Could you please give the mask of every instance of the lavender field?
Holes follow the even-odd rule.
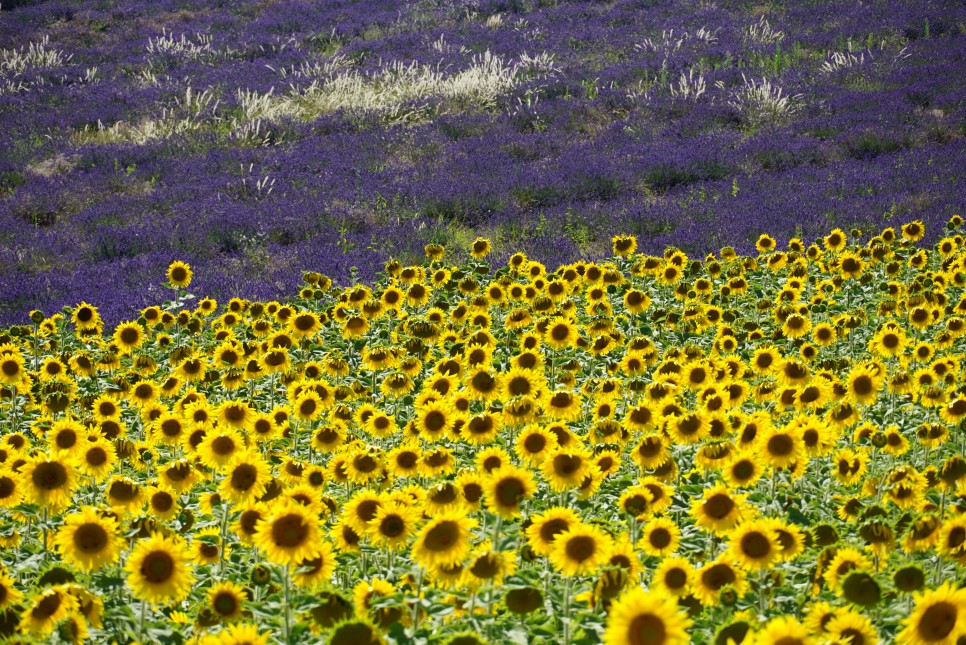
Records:
[[[215,297],[281,298],[292,295],[303,270],[321,271],[341,283],[372,279],[389,257],[416,262],[428,242],[463,250],[479,234],[493,240],[495,265],[517,250],[549,265],[608,255],[612,234],[636,235],[642,252],[657,252],[670,245],[699,256],[728,245],[748,253],[761,232],[811,241],[834,227],[870,233],[919,218],[933,237],[966,203],[965,141],[966,9],[962,2],[712,2],[509,0],[418,0],[409,2],[5,0],[0,10],[0,325],[24,322],[32,307],[51,313],[83,299],[98,307],[106,323],[115,324],[162,297],[155,280],[175,258],[191,263],[197,291]]]

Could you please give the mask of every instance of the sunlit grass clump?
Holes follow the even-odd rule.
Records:
[[[966,550],[966,378],[966,258],[958,215],[934,248],[920,248],[924,226],[917,220],[870,237],[835,229],[813,244],[759,237],[756,256],[742,257],[729,248],[699,260],[671,247],[658,257],[640,254],[633,236],[614,237],[612,258],[548,269],[518,253],[495,272],[487,263],[491,243],[478,238],[455,266],[443,247],[430,245],[421,267],[390,261],[376,284],[339,287],[314,271],[291,302],[216,301],[191,295],[192,267],[173,261],[165,277],[171,298],[108,330],[87,302],[49,317],[40,312],[0,335],[0,632],[4,637],[96,642],[221,643],[541,642],[802,644],[890,642],[951,645],[966,635],[966,591],[958,589]]]

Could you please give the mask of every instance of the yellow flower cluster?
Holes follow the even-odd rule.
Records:
[[[914,221],[867,238],[836,229],[814,244],[759,237],[756,256],[741,256],[730,248],[697,260],[678,249],[643,255],[634,236],[615,236],[612,258],[548,268],[518,252],[495,273],[487,263],[491,242],[478,237],[459,264],[446,264],[446,248],[431,244],[421,265],[389,261],[377,283],[339,288],[319,273],[307,273],[298,297],[286,303],[201,299],[193,309],[181,309],[193,270],[175,261],[165,276],[178,297],[108,331],[91,303],[0,333],[0,630],[80,642],[171,637],[197,643],[264,643],[276,632],[287,642],[385,642],[408,636],[466,643],[560,635],[565,642],[814,644],[840,642],[955,643],[966,636],[966,596],[952,584],[966,561],[966,252],[957,215],[934,247],[921,248],[925,227]]]

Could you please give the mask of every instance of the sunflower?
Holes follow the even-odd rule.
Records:
[[[160,534],[152,534],[150,538],[140,540],[135,545],[128,557],[125,566],[128,584],[134,596],[151,604],[174,602],[184,599],[190,590],[193,580],[193,576],[189,568],[188,557],[183,544],[179,538],[167,538]]]
[[[736,495],[729,492],[725,486],[719,484],[705,491],[702,498],[695,500],[692,504],[691,513],[696,519],[698,525],[720,535],[724,535],[737,525],[747,513],[743,495]]]
[[[372,518],[365,526],[365,533],[370,539],[374,545],[391,550],[402,550],[414,534],[420,515],[416,508],[398,501],[389,501],[378,506]]]
[[[192,463],[186,459],[169,462],[159,469],[159,477],[164,486],[180,494],[187,492],[198,482],[201,477],[197,470]]]
[[[761,437],[758,452],[760,458],[766,464],[776,468],[787,468],[793,465],[803,457],[804,449],[802,438],[798,427],[793,424],[789,424],[782,428],[771,427],[768,432]]]
[[[693,566],[687,558],[676,556],[671,556],[663,559],[654,570],[650,585],[654,590],[673,597],[681,597],[686,595],[690,592],[692,583],[696,574]]]
[[[582,447],[566,448],[559,447],[548,455],[541,465],[541,470],[551,489],[556,492],[560,492],[579,487],[587,476],[591,474],[596,468],[589,452]]]
[[[477,525],[476,521],[465,516],[459,511],[449,511],[436,516],[421,529],[412,548],[412,556],[415,561],[428,568],[440,566],[452,566],[464,560],[471,548],[472,529]]]
[[[768,569],[773,564],[780,559],[782,548],[778,535],[768,520],[754,520],[739,525],[730,535],[729,553],[732,559],[746,570],[753,571]]]
[[[608,559],[613,548],[613,539],[597,526],[578,523],[565,531],[555,536],[549,556],[550,561],[564,576],[574,576],[588,574],[604,564]]]
[[[299,340],[305,338],[311,338],[317,334],[322,327],[322,325],[318,315],[310,311],[302,311],[289,319],[288,324],[288,330],[294,339]]]
[[[386,463],[388,471],[395,477],[407,477],[416,476],[420,471],[420,466],[422,462],[422,452],[418,444],[410,442],[406,442],[391,450],[386,456]]]
[[[808,317],[796,313],[787,317],[782,325],[782,333],[787,338],[799,338],[809,333],[812,328],[812,323]]]
[[[655,434],[645,434],[632,452],[632,456],[640,468],[644,470],[661,467],[672,458],[665,440],[661,435]]]
[[[486,540],[478,547],[475,555],[471,558],[466,567],[466,579],[473,588],[484,585],[501,585],[505,577],[513,574],[516,569],[515,556],[506,552],[493,550],[492,545]]]
[[[692,587],[694,594],[703,605],[717,605],[720,600],[719,593],[725,586],[730,586],[739,596],[743,596],[747,588],[744,572],[733,565],[725,554],[715,560],[707,562],[697,573]]]
[[[868,463],[869,457],[866,449],[861,448],[856,450],[846,448],[836,452],[833,457],[833,466],[832,473],[836,480],[847,486],[851,486],[862,480],[868,469]]]
[[[632,486],[624,489],[619,498],[618,502],[618,506],[621,511],[636,519],[641,519],[650,516],[654,511],[652,504],[653,500],[653,496],[649,490],[640,486]]]
[[[87,432],[84,426],[71,418],[67,417],[55,421],[47,431],[46,436],[50,453],[73,461],[76,454],[82,451],[86,443]]]
[[[151,514],[156,517],[163,520],[170,520],[176,518],[180,510],[176,495],[171,492],[162,488],[153,486],[148,489],[147,494],[148,508]]]
[[[579,334],[576,326],[568,320],[564,318],[558,318],[549,322],[546,327],[544,338],[544,342],[554,350],[558,350],[573,346],[576,344]]]
[[[897,325],[889,324],[879,329],[870,340],[868,344],[868,350],[879,357],[884,358],[894,357],[902,354],[908,346],[908,339],[904,330]]]
[[[223,547],[220,531],[216,526],[209,526],[195,533],[189,548],[189,553],[191,561],[200,566],[218,564],[230,550],[230,546],[226,544]],[[205,514],[214,515],[213,510],[208,510]]]
[[[556,538],[561,534],[576,526],[580,523],[579,517],[575,511],[569,508],[561,507],[553,507],[542,513],[530,517],[530,525],[524,529],[528,545],[536,554],[546,556],[551,553]]]
[[[266,487],[271,478],[271,470],[269,465],[259,453],[248,450],[235,453],[232,459],[224,469],[219,489],[223,496],[236,504],[244,504],[259,498],[265,493]]]
[[[180,261],[174,261],[169,266],[166,273],[167,280],[173,286],[179,288],[185,288],[189,286],[193,275],[190,267],[187,263]]]
[[[491,244],[488,239],[481,237],[477,237],[470,246],[470,252],[472,257],[476,259],[482,259],[491,252]]]
[[[320,397],[314,390],[303,390],[295,399],[292,405],[292,416],[301,421],[312,422],[320,418],[323,412],[323,405]]]
[[[24,358],[15,350],[10,353],[0,353],[0,385],[19,387],[17,389],[26,389],[19,386],[23,383],[27,375]]]
[[[25,484],[25,495],[35,503],[56,513],[66,508],[70,504],[76,479],[74,469],[70,462],[57,458],[50,458],[42,454],[26,461],[20,470]]]
[[[914,220],[901,226],[901,234],[903,239],[913,242],[920,240],[925,235],[925,227],[921,220]]]
[[[761,477],[764,469],[757,455],[752,451],[746,449],[733,453],[721,469],[722,476],[730,488],[745,488],[753,486]]]
[[[166,410],[156,419],[150,425],[150,434],[155,442],[171,446],[179,444],[183,439],[187,429],[187,425],[182,416]]]
[[[237,620],[242,614],[245,608],[245,603],[247,599],[247,592],[242,586],[230,581],[225,581],[213,585],[206,594],[206,609],[220,622],[231,622]]]
[[[573,392],[566,390],[558,390],[549,394],[546,399],[544,406],[544,411],[547,416],[552,419],[565,422],[573,421],[580,417],[583,400],[579,393]]]
[[[660,517],[651,520],[643,527],[642,536],[637,545],[642,550],[648,555],[663,558],[675,552],[680,544],[681,531],[675,522],[668,518]]]
[[[634,587],[621,595],[609,608],[605,632],[603,638],[604,645],[684,645],[691,641],[687,631],[692,621],[673,599],[659,593],[639,587]]]
[[[327,540],[321,540],[318,544],[317,553],[312,557],[302,560],[294,572],[293,581],[297,586],[310,589],[318,587],[326,583],[330,580],[337,565],[335,550]]]
[[[246,401],[228,400],[220,405],[217,409],[217,421],[227,428],[240,431],[245,431],[250,429],[251,424],[254,419],[255,412]]]
[[[897,636],[897,642],[910,645],[953,645],[966,631],[966,590],[957,588],[952,582],[946,582],[937,589],[919,592],[914,595],[915,607],[912,613],[902,622],[903,628]]]
[[[48,637],[56,628],[59,623],[78,610],[78,600],[66,592],[62,584],[41,591],[32,598],[21,616],[19,628],[23,631]]]
[[[46,383],[54,381],[59,381],[66,382],[70,380],[67,374],[67,366],[59,358],[52,356],[48,356],[41,364],[38,374],[40,381]]]
[[[19,473],[8,468],[5,464],[0,470],[0,508],[11,508],[19,504],[23,495],[23,476]]]
[[[469,418],[460,429],[460,436],[465,439],[468,443],[476,445],[483,445],[491,443],[494,441],[501,427],[502,423],[500,417],[489,411],[485,411]]]
[[[759,632],[754,639],[755,645],[815,645],[818,641],[811,636],[808,629],[799,622],[795,617],[783,616],[771,619]]]
[[[452,429],[455,418],[455,412],[448,402],[441,400],[427,402],[417,408],[414,424],[418,435],[428,441],[437,441],[443,438]]]
[[[823,577],[829,588],[837,592],[841,582],[848,573],[855,570],[873,570],[873,564],[866,555],[857,549],[850,547],[840,547],[835,554],[824,571]]]
[[[848,401],[858,404],[870,405],[874,403],[882,386],[885,376],[884,371],[879,371],[867,365],[859,365],[852,369],[846,379],[846,397]]]
[[[265,554],[268,559],[280,565],[298,564],[316,555],[322,538],[320,522],[307,508],[294,501],[286,501],[276,507],[270,515],[259,522],[253,541]]]
[[[233,461],[237,459],[239,454],[246,448],[241,433],[229,427],[226,427],[216,431],[209,432],[198,446],[197,452],[203,464],[221,471]]]
[[[102,324],[99,313],[96,307],[85,302],[82,302],[74,308],[71,314],[71,321],[79,332],[92,331],[98,329]]]
[[[5,611],[10,607],[18,605],[22,598],[22,594],[18,589],[15,581],[4,568],[0,567],[0,611]]]
[[[98,570],[117,561],[124,541],[120,534],[117,522],[112,516],[99,513],[93,507],[85,506],[80,513],[75,513],[66,517],[63,524],[58,530],[54,538],[54,545],[65,560],[70,564],[86,572]]]
[[[126,355],[143,345],[146,340],[146,334],[142,326],[136,322],[128,321],[120,324],[116,327],[112,337],[114,343],[120,355]]]
[[[202,645],[269,645],[270,634],[259,634],[257,625],[248,623],[234,623],[226,626],[223,630],[216,634],[210,635],[201,641]]]
[[[485,501],[488,511],[506,518],[512,518],[520,515],[522,502],[535,492],[536,486],[531,472],[510,464],[506,464],[490,473],[489,477],[484,481]]]
[[[710,429],[710,425],[707,413],[703,412],[693,412],[682,415],[673,415],[665,420],[665,427],[668,435],[672,438],[676,445],[692,445],[702,441]]]

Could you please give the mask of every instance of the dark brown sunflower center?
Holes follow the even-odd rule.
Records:
[[[159,491],[152,496],[151,500],[151,504],[154,509],[162,513],[170,510],[174,504],[174,500],[170,493],[163,491]]]
[[[219,436],[213,440],[211,446],[212,450],[216,455],[225,456],[232,454],[235,449],[235,443],[232,438],[225,436]]]
[[[593,537],[587,536],[575,536],[567,541],[565,548],[566,555],[569,560],[581,563],[593,557],[597,550],[597,544]]]
[[[792,453],[794,449],[794,442],[790,436],[782,434],[781,434],[770,437],[767,443],[767,448],[770,455],[777,457],[785,457]]]
[[[436,504],[444,505],[452,503],[457,499],[458,495],[457,489],[452,484],[447,483],[442,485],[441,485],[431,493],[431,501]]]
[[[460,529],[458,524],[453,521],[443,521],[428,531],[424,540],[425,548],[434,552],[443,552],[447,551],[457,544],[460,534]]]
[[[73,540],[75,548],[82,553],[89,554],[99,553],[107,546],[109,539],[108,533],[100,524],[94,523],[86,523],[79,526],[75,531]]]
[[[33,609],[31,613],[32,617],[42,620],[54,615],[60,608],[62,601],[59,593],[53,593],[43,598]]]
[[[500,566],[499,558],[493,554],[487,554],[478,558],[469,569],[471,574],[478,578],[485,579],[489,579],[498,575],[500,570]]]
[[[637,616],[632,620],[627,632],[627,642],[631,645],[660,645],[666,642],[667,631],[664,621],[659,617],[652,614],[645,613]]]
[[[68,475],[65,467],[61,464],[57,462],[40,463],[34,470],[32,474],[32,480],[34,485],[39,489],[46,491],[56,490],[64,486],[67,482]]]
[[[718,493],[712,496],[704,503],[703,508],[704,512],[713,519],[722,519],[729,515],[735,507],[734,501],[727,495]]]
[[[871,394],[874,389],[872,379],[867,375],[864,374],[857,377],[852,384],[853,391],[860,396],[865,396]]]
[[[370,473],[377,469],[379,465],[378,461],[370,455],[366,454],[366,455],[357,456],[353,461],[353,466],[359,473]]]
[[[687,574],[683,569],[677,568],[672,568],[666,572],[664,579],[665,585],[670,589],[674,590],[683,588],[687,584],[688,578]]]
[[[419,458],[416,453],[406,451],[397,455],[396,462],[397,466],[405,470],[413,469],[418,463]]]
[[[753,559],[761,559],[767,557],[772,550],[772,546],[767,537],[757,532],[749,532],[742,537],[740,544],[741,551],[747,556]]]
[[[501,506],[510,507],[516,507],[525,496],[525,487],[523,482],[517,478],[513,477],[508,477],[499,481],[496,486],[496,498]]]
[[[671,533],[665,528],[662,527],[652,530],[649,536],[649,541],[652,546],[657,549],[662,549],[666,547],[671,543],[672,539]]]
[[[10,476],[0,476],[0,499],[5,499],[16,493],[16,483]]]
[[[704,571],[701,576],[704,586],[716,592],[726,585],[734,583],[736,579],[734,571],[728,564],[717,564]]]
[[[923,613],[917,626],[917,631],[920,638],[926,642],[937,642],[943,640],[952,632],[956,625],[958,614],[958,609],[956,605],[947,601],[940,601],[927,608]]]
[[[299,546],[305,542],[309,535],[308,527],[303,522],[303,518],[300,514],[294,513],[290,513],[275,520],[272,525],[272,539],[278,546],[290,548]]]
[[[582,465],[582,459],[578,456],[563,454],[558,454],[553,459],[553,465],[554,471],[557,475],[567,477],[578,471]]]
[[[404,521],[399,515],[387,515],[381,520],[379,527],[380,534],[389,538],[395,538],[405,533],[406,526]]]
[[[257,481],[258,472],[256,467],[250,464],[241,464],[234,469],[232,473],[230,482],[233,489],[239,491],[247,491],[251,489]]]
[[[426,429],[432,432],[440,432],[446,425],[446,415],[443,413],[435,410],[428,413],[425,418],[424,422]]]
[[[755,473],[755,466],[750,460],[744,459],[733,464],[731,472],[737,480],[742,481],[749,479]]]
[[[166,582],[174,575],[175,569],[175,562],[171,554],[166,551],[153,551],[146,556],[142,562],[140,571],[145,580],[150,584],[162,584]]]
[[[239,605],[238,600],[234,594],[230,592],[222,592],[215,595],[212,601],[212,607],[215,612],[223,616],[233,616],[239,609]]]

